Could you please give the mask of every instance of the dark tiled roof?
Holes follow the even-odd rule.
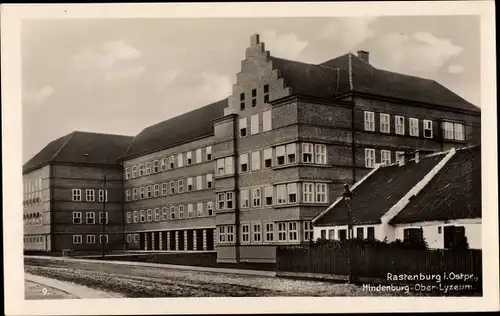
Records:
[[[459,96],[445,87],[433,80],[411,76],[389,71],[378,69],[367,63],[353,54],[349,53],[323,63],[321,65],[348,71],[349,67],[349,54],[351,58],[353,91],[407,100],[424,103],[440,105],[465,110],[480,112],[479,108]],[[343,92],[349,92],[348,89]]]
[[[391,224],[427,221],[439,221],[455,219],[476,218],[481,218],[481,146],[477,146],[470,148],[460,149],[418,195],[411,199],[410,203],[397,215],[392,219]]]
[[[354,225],[369,224],[375,224],[380,222],[381,217],[411,189],[434,167],[443,159],[445,154],[441,153],[435,155],[424,157],[417,163],[413,160],[408,161],[404,166],[392,165],[379,168],[352,191],[353,195],[351,200],[352,220]],[[314,225],[318,226],[339,225],[344,225],[348,224],[347,209],[343,199],[331,209],[315,221]]]
[[[284,79],[285,84],[292,89],[292,94],[300,94],[325,98],[332,98],[336,95],[337,85],[337,70],[329,67],[299,62],[270,56],[272,63],[274,69],[278,69]],[[341,89],[346,87],[337,87]]]
[[[228,100],[224,99],[202,107],[173,118],[164,121],[146,128],[135,137],[123,158],[129,158],[167,148],[184,142],[213,134],[213,125],[212,121],[224,115],[224,108],[228,106]]]
[[[110,165],[117,164],[117,161],[125,152],[133,138],[129,136],[84,132],[76,131],[53,141],[46,146],[23,166],[23,173],[33,170],[49,163],[61,162],[64,163],[81,163]]]

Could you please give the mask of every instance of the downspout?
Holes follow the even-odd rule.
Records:
[[[123,240],[123,249],[125,253],[128,249],[128,245],[127,243],[126,232],[125,234],[126,228],[125,203],[127,202],[126,199],[124,187],[125,187],[125,180],[123,176],[125,171],[124,166],[122,161],[120,164],[121,168],[120,170],[122,179],[121,184],[122,200],[121,204],[122,212],[122,235],[121,233]]]
[[[356,137],[355,124],[355,106],[354,87],[353,83],[352,62],[352,55],[350,51],[349,53],[348,64],[349,86],[351,94],[352,101],[351,116],[351,132],[352,144],[351,148],[352,152],[352,183],[355,184],[356,182],[356,142],[355,135]]]
[[[237,115],[233,115],[233,142],[234,162],[233,166],[234,174],[234,181],[235,185],[234,190],[234,203],[235,225],[235,259],[236,263],[240,263],[240,228],[239,191],[239,176],[238,172],[239,162],[238,148],[239,142],[237,120]]]

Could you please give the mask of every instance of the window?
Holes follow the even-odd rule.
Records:
[[[87,244],[95,244],[95,235],[87,235]]]
[[[146,221],[145,210],[140,210],[140,222],[142,223]]]
[[[193,163],[192,158],[192,152],[190,151],[189,150],[186,154],[186,165],[191,165]]]
[[[375,149],[367,149],[369,148],[365,149],[365,167],[368,168],[374,168],[375,166]]]
[[[249,208],[249,190],[247,189],[242,189],[240,192],[240,208]]]
[[[390,133],[390,115],[381,113],[380,116],[380,131],[384,133]]]
[[[375,238],[374,227],[367,227],[367,239],[372,240],[376,239]]]
[[[272,206],[273,204],[273,186],[266,186],[264,191],[265,195],[265,205],[268,206]]]
[[[175,206],[171,206],[170,209],[170,217],[173,221],[176,217],[176,213]]]
[[[193,183],[192,178],[187,178],[187,191],[189,192],[193,190]],[[180,193],[180,190],[179,191]]]
[[[297,222],[289,222],[288,225],[288,233],[289,241],[298,241],[298,227]]]
[[[207,202],[207,212],[208,216],[212,216],[213,214],[213,203],[214,202],[211,201]]]
[[[240,137],[246,137],[247,135],[247,118],[241,118],[239,121],[239,125]]]
[[[99,202],[104,202],[104,199],[107,203],[108,199],[107,190],[99,190],[98,195],[99,193]]]
[[[261,151],[256,151],[251,153],[252,169],[252,171],[256,171],[261,169],[260,152]]]
[[[162,220],[168,220],[168,209],[167,207],[163,207],[162,210]]]
[[[464,246],[465,244],[465,227],[463,226],[456,226],[451,225],[447,226],[444,226],[443,231],[444,249],[450,248],[459,248]]]
[[[418,243],[422,242],[423,238],[423,230],[420,228],[407,228],[409,229],[404,229],[404,240],[405,242],[414,243]],[[446,229],[445,232],[446,234]]]
[[[280,185],[277,185],[276,187],[277,205],[286,204],[287,200],[286,199],[286,185],[284,184]]]
[[[160,215],[161,217],[160,210],[159,208],[155,208],[154,211],[154,221],[160,221]]]
[[[175,167],[175,156],[170,156],[169,159],[169,167],[170,169],[174,169]]]
[[[148,185],[147,188],[147,198],[151,198],[152,196],[152,192],[153,190],[152,185]]]
[[[158,197],[160,192],[160,188],[159,184],[155,184],[154,187],[154,197]]]
[[[95,212],[87,212],[86,215],[86,223],[89,224],[95,224]],[[130,218],[131,214],[129,211],[127,214],[127,223],[130,223]]]
[[[326,146],[327,145],[317,144],[315,146],[315,162],[318,164],[326,164]]]
[[[134,234],[134,243],[139,243],[140,239],[140,235],[138,234]]]
[[[146,164],[146,175],[152,174],[151,173],[152,169],[151,168],[151,164],[152,163],[148,162]]]
[[[375,131],[375,125],[374,112],[370,112],[366,111],[364,113],[364,126],[366,131]]]
[[[179,205],[179,219],[183,219],[184,217],[184,205]]]
[[[268,242],[273,242],[274,240],[274,223],[266,223],[264,227],[265,227],[265,241]]]
[[[99,223],[102,224],[108,224],[108,212],[99,212]]]
[[[129,168],[125,168],[125,178],[127,181],[130,177],[130,172]]]
[[[433,136],[432,121],[428,120],[424,120],[423,123],[424,127],[424,137],[427,138],[432,138]]]
[[[202,161],[202,150],[200,149],[198,149],[194,152],[196,153],[195,157],[196,159],[195,163],[201,163]]]
[[[272,166],[272,148],[267,148],[269,149],[264,149],[263,153],[264,163],[264,168],[271,168]]]
[[[245,93],[240,93],[240,109],[241,111],[245,110]]]
[[[158,173],[159,171],[159,162],[158,160],[154,160],[153,163],[153,173]]]
[[[73,244],[82,244],[82,235],[73,235]]]
[[[385,150],[381,150],[381,164],[390,164],[391,162],[391,151]]]
[[[132,175],[131,173],[132,178],[136,178],[137,176],[137,166],[133,166],[132,169]]]
[[[265,85],[264,86],[264,103],[269,103],[269,85],[267,84]]]
[[[177,156],[177,166],[179,167],[183,167],[184,163],[183,158],[183,154],[181,153],[180,152]]]
[[[204,215],[203,203],[199,202],[198,204],[197,202],[197,216],[199,217],[203,217]]]
[[[252,195],[253,199],[252,206],[254,208],[260,208],[261,206],[261,197],[262,195],[261,188],[253,188],[252,191]]]
[[[403,151],[396,151],[395,156],[396,154],[396,160],[399,164],[400,161],[404,163],[405,158],[404,156],[405,152]]]
[[[257,242],[257,243],[262,241],[261,236],[261,228],[262,230],[261,224],[253,224],[253,235],[252,242]]]
[[[453,127],[453,123],[449,122],[443,122],[443,127],[444,135],[443,135],[445,139],[453,139],[454,135]]]
[[[178,193],[183,193],[184,191],[184,180],[182,179],[180,179],[176,182],[178,182]]]
[[[314,239],[313,228],[312,223],[309,221],[304,221],[304,240],[307,241],[312,240]]]
[[[234,226],[230,225],[228,226],[227,227],[227,242],[234,242]]]
[[[233,207],[233,192],[226,192],[226,205],[227,209],[232,209]]]
[[[218,210],[224,210],[225,208],[225,194],[223,193],[218,193],[217,196],[217,200]]]
[[[227,158],[222,158],[217,160],[217,175],[221,176],[226,175],[232,174],[234,173],[233,164],[233,157],[225,157]]]
[[[86,192],[86,201],[89,202],[94,202],[95,200],[95,191],[92,189],[87,189]]]
[[[248,154],[246,153],[240,155],[240,173],[249,171],[248,170]]]
[[[151,222],[153,218],[152,213],[152,209],[147,209],[147,222]]]
[[[306,203],[313,203],[314,201],[314,184],[312,183],[303,183],[303,202]]]
[[[341,240],[346,240],[347,236],[347,230],[345,229],[339,229],[338,232],[338,239]]]
[[[133,238],[132,234],[127,234],[126,241],[128,244],[132,243],[132,238],[133,240],[132,236]]]
[[[290,183],[288,184],[287,184],[288,202],[289,203],[296,203],[297,201],[297,183]]]
[[[257,98],[257,91],[256,89],[252,89],[252,97],[251,104],[252,102],[252,107],[256,107],[257,101],[256,96]]]
[[[168,190],[168,184],[169,183],[166,182],[162,183],[162,188],[161,195],[165,196],[166,194],[167,196]]]
[[[356,230],[356,238],[360,239],[364,239],[364,228],[362,227],[358,227]]]
[[[416,118],[409,118],[409,130],[410,136],[414,136],[418,137],[419,136],[419,132],[418,119]]]
[[[206,158],[209,162],[212,158],[212,148],[211,146],[207,146],[206,149]]]
[[[188,218],[192,218],[194,217],[193,204],[188,204],[187,206],[188,214]]]
[[[139,193],[140,199],[144,199],[145,197],[145,193],[144,195],[145,189],[146,188],[143,187],[139,188],[140,195]]]
[[[272,119],[271,110],[267,110],[262,113],[263,127],[263,132],[266,132],[271,130],[272,128]]]
[[[82,222],[82,213],[80,212],[73,212],[73,224],[81,224]]]
[[[259,114],[255,114],[251,116],[251,135],[254,135],[259,133]]]
[[[131,191],[130,189],[126,189],[125,192],[125,197],[126,201],[130,201],[131,199]]]
[[[395,133],[399,135],[405,135],[405,121],[403,116],[395,116]]]
[[[140,164],[139,167],[139,176],[143,176],[145,173],[144,164]]]
[[[81,201],[81,189],[73,189],[72,192],[72,200],[75,201]]]
[[[465,139],[464,134],[464,125],[459,123],[455,123],[454,126],[454,134],[455,140],[463,141]]]
[[[303,143],[302,146],[302,157],[303,155],[302,161],[305,163],[312,163],[313,161],[313,144],[307,143]]]
[[[219,226],[219,230],[218,234],[219,238],[219,242],[222,243],[226,242],[226,226]]]
[[[328,239],[330,240],[334,240],[335,238],[335,230],[333,229],[329,229],[328,232]]]
[[[202,176],[197,176],[196,179],[196,190],[202,190],[203,188],[203,183]]]
[[[207,188],[210,188],[208,189],[212,188],[212,174],[207,174],[206,177],[207,184]]]
[[[138,211],[133,211],[133,223],[138,223],[139,221],[138,215]]]
[[[284,165],[285,163],[285,157],[286,147],[284,146],[277,146],[276,149],[276,161],[278,166],[280,165]]]
[[[162,158],[160,162],[161,170],[163,171],[167,169],[167,158],[165,157],[163,158]]]
[[[242,233],[241,238],[242,236],[242,242],[246,243],[250,242],[249,238],[250,232],[249,233],[250,226],[247,224],[242,224],[241,229]]]
[[[108,235],[100,235],[100,243],[108,243]]]
[[[171,194],[175,194],[176,190],[176,188],[175,181],[171,181],[170,184],[170,188]]]
[[[327,184],[325,183],[316,183],[316,202],[319,203],[326,203],[328,202],[327,197]]]
[[[294,143],[290,144],[287,144],[286,146],[287,162],[288,164],[295,163],[296,161],[296,157],[297,145]]]

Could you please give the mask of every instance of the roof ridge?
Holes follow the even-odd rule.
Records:
[[[71,135],[68,138],[55,153],[51,159],[48,161],[50,162],[54,161],[57,156],[59,155],[62,150],[68,143],[71,139],[75,135],[77,131],[74,131],[69,134],[65,136]]]

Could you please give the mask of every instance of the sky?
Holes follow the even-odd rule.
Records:
[[[479,16],[388,16],[383,17],[341,18],[210,18],[76,19],[24,20],[21,31],[22,76],[23,162],[27,161],[51,141],[76,130],[128,135],[135,135],[148,126],[229,96],[252,35],[258,33],[273,56],[311,63],[319,63],[351,51],[366,50],[370,52],[370,63],[377,68],[433,79],[480,107],[480,42]]]

